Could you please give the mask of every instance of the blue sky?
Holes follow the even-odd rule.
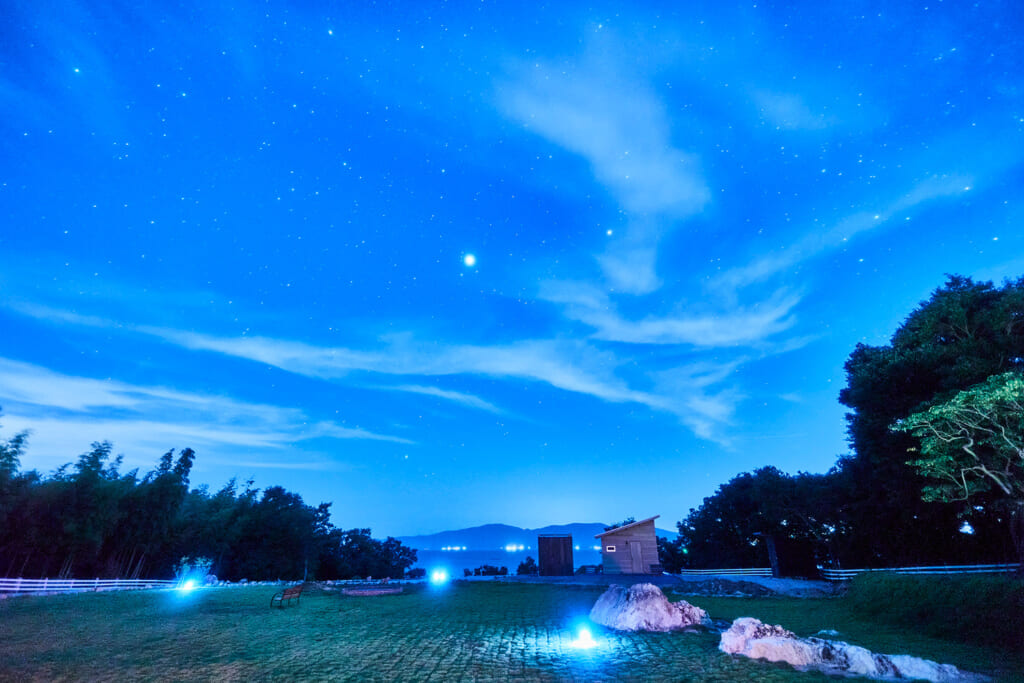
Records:
[[[333,500],[335,524],[398,536],[499,521],[524,526],[659,515],[669,527],[736,473],[771,464],[788,471],[825,472],[846,449],[842,405],[843,363],[857,342],[883,344],[907,314],[952,272],[998,281],[1023,276],[1024,20],[1014,2],[793,4],[645,3],[530,7],[500,2],[398,3],[92,3],[32,1],[8,5],[0,65],[0,435],[33,430],[23,467],[48,472],[107,438],[130,468],[150,469],[169,447],[197,450],[193,481],[217,488],[231,477],[294,489],[312,504]]]

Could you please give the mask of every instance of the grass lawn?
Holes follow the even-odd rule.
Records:
[[[584,620],[602,588],[479,583],[453,584],[441,590],[415,587],[398,596],[343,597],[336,593],[315,593],[303,598],[300,605],[280,609],[267,607],[275,587],[206,588],[183,596],[172,591],[145,591],[14,598],[0,602],[0,680],[347,680],[531,680],[816,681],[833,680],[816,673],[798,673],[788,667],[732,657],[718,652],[716,633],[624,634],[593,629],[599,647],[581,651],[571,646],[577,622]],[[908,636],[857,621],[835,600],[692,598],[717,618],[756,616],[807,635],[825,627],[838,628],[848,640],[881,652],[914,654],[997,675],[1003,680],[1024,680],[1022,658],[938,640]]]

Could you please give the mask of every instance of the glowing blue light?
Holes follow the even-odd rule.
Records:
[[[580,627],[577,638],[571,642],[571,647],[578,649],[590,649],[596,647],[598,643],[593,638],[589,629],[585,627]]]
[[[434,569],[430,575],[430,580],[433,585],[443,585],[447,583],[449,579],[449,576],[447,571],[443,569]]]
[[[197,581],[190,579],[182,583],[178,588],[179,591],[184,592],[190,592],[196,588],[197,588]]]

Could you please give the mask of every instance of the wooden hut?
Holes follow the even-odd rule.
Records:
[[[572,536],[565,534],[543,534],[538,537],[539,571],[540,576],[573,576],[573,555]]]
[[[661,574],[662,570],[659,559],[654,521],[660,515],[656,516],[609,530],[595,536],[600,542],[604,574]]]

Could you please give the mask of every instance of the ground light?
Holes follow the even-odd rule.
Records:
[[[190,579],[183,582],[177,587],[180,592],[186,593],[190,592],[196,589],[198,585],[196,581],[192,579]]]
[[[580,627],[578,630],[576,639],[571,642],[571,647],[578,649],[591,649],[597,646],[597,642],[593,638],[588,627]]]
[[[430,582],[437,587],[445,584],[449,581],[449,575],[446,569],[435,569],[430,574]]]

